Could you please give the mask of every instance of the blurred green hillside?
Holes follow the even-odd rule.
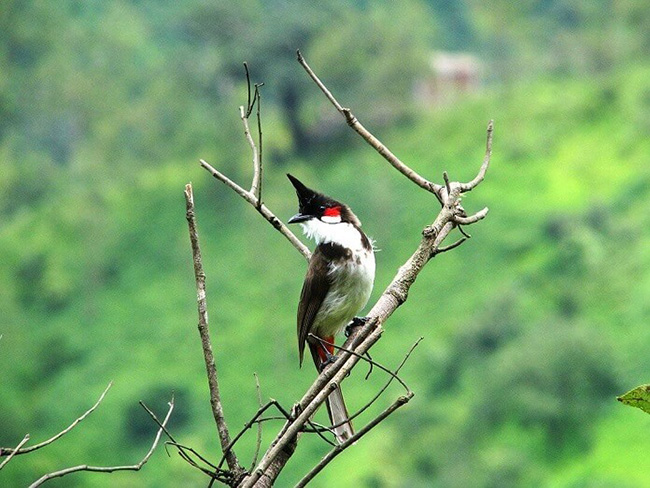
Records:
[[[650,129],[650,12],[644,0],[408,1],[402,3],[326,0],[313,7],[297,1],[266,1],[4,0],[0,16],[0,446],[15,446],[27,432],[36,443],[60,431],[93,404],[111,379],[115,383],[99,409],[67,436],[39,452],[14,458],[0,473],[0,486],[26,486],[44,473],[79,464],[110,465],[137,463],[145,453],[157,428],[137,403],[140,399],[161,415],[173,393],[177,402],[170,428],[179,440],[217,461],[219,449],[211,414],[196,322],[195,292],[183,197],[184,184],[193,181],[206,272],[211,327],[227,418],[235,430],[258,408],[253,372],[259,373],[263,396],[290,406],[316,375],[296,362],[295,311],[305,268],[304,259],[244,202],[197,166],[201,157],[246,187],[251,178],[250,157],[237,111],[247,98],[241,62],[249,62],[254,82],[262,82],[266,202],[283,220],[295,213],[295,196],[284,172],[350,204],[379,248],[375,299],[419,242],[419,232],[437,215],[438,203],[402,177],[349,130],[293,59],[298,47],[339,99],[405,162],[430,179],[471,179],[482,161],[487,120],[495,119],[494,154],[487,180],[463,202],[468,211],[490,207],[489,218],[467,229],[474,237],[455,251],[438,256],[418,278],[406,303],[391,319],[372,357],[389,367],[397,364],[417,337],[425,337],[402,372],[416,397],[314,479],[313,486],[370,487],[549,487],[650,486],[650,416],[617,404],[614,396],[650,379]],[[439,50],[472,53],[483,66],[479,87],[444,104],[423,104],[413,97],[413,85],[430,75],[429,56]],[[160,447],[140,473],[76,474],[50,482],[50,486],[207,486],[206,478]],[[290,487],[327,451],[322,441],[305,436],[277,485]],[[376,370],[367,382],[361,367],[344,385],[351,409],[360,408],[386,379]],[[236,451],[242,460],[252,458],[256,435],[250,434]],[[281,424],[267,423],[263,436],[269,442]]]

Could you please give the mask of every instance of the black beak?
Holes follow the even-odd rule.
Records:
[[[312,216],[308,215],[304,215],[300,213],[298,213],[289,219],[288,222],[290,224],[294,223],[298,223],[306,221],[312,218]]]

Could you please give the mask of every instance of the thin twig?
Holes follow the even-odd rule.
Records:
[[[371,375],[373,371],[373,364],[371,363],[369,363],[369,368],[364,378],[364,380],[368,380]],[[365,352],[367,353],[363,356],[366,357],[371,361],[372,361],[372,358],[369,352]]]
[[[468,239],[472,238],[471,237],[471,235],[467,233],[461,225],[458,225],[457,227],[461,234]]]
[[[462,237],[462,238],[453,243],[453,244],[435,249],[433,253],[432,252],[432,257],[436,256],[435,255],[450,251],[458,247],[462,244],[467,240],[467,237]]]
[[[111,380],[94,405],[90,408],[82,415],[72,422],[68,427],[52,437],[38,444],[25,448],[12,449],[8,448],[0,448],[0,456],[11,455],[22,455],[37,450],[54,442],[69,432],[95,410],[103,400],[113,383]]]
[[[31,435],[27,434],[26,434],[16,447],[12,450],[5,460],[1,463],[0,464],[0,470],[2,470],[9,462],[20,450],[25,443],[29,441]],[[4,452],[4,448],[3,447],[2,452]]]
[[[240,106],[240,117],[244,126],[244,134],[248,143],[251,148],[253,161],[253,166],[254,170],[251,188],[249,192],[254,198],[254,205],[257,206],[260,200],[257,198],[259,182],[259,170],[260,164],[258,151],[251,134],[249,126],[247,114],[243,106]]]
[[[412,390],[399,378],[398,374],[415,349],[423,339],[421,336],[411,347],[395,370],[391,371],[378,365],[383,370],[387,372],[390,376],[388,380],[380,390],[375,395],[375,396],[356,412],[350,416],[348,420],[339,424],[332,425],[328,430],[331,430],[358,417],[379,399],[379,398],[388,388],[394,379],[397,379],[405,389],[407,394],[411,394]],[[354,352],[347,350],[353,355],[358,356]],[[336,445],[333,442],[329,444]],[[365,359],[365,357],[361,357],[361,359]]]
[[[226,471],[220,469],[191,447],[188,447],[178,443],[167,429],[150,409],[141,400],[139,403],[146,411],[153,420],[171,441],[165,443],[166,452],[168,444],[175,447],[180,457],[189,464],[212,478],[212,480],[218,479],[218,480],[226,482],[232,478],[232,474]],[[212,468],[212,470],[204,468],[194,461],[187,452],[194,455],[204,463]]]
[[[193,467],[199,470],[203,473],[207,475],[212,479],[216,479],[220,481],[227,482],[231,481],[233,477],[232,473],[228,471],[219,469],[215,467],[195,450],[192,448],[173,441],[167,441],[165,446],[171,446],[176,448],[179,456],[185,461]],[[194,455],[204,463],[211,467],[213,469],[209,469],[199,465],[190,455],[190,454]]]
[[[492,139],[494,124],[493,120],[490,120],[487,127],[487,131],[486,150],[483,162],[476,177],[468,183],[461,183],[461,192],[468,192],[475,188],[478,184],[482,182],[485,177],[490,161],[492,150]]]
[[[488,212],[488,208],[486,207],[481,210],[473,215],[467,217],[457,216],[454,217],[454,221],[458,224],[463,225],[469,225],[477,222],[482,219],[486,216]]]
[[[301,253],[306,260],[310,260],[311,253],[307,247],[295,236],[292,231],[263,204],[258,207],[254,196],[249,192],[228,178],[205,161],[201,159],[200,162],[201,166],[213,175],[217,179],[225,184],[239,195],[250,204],[277,230]]]
[[[399,372],[411,355],[415,349],[423,339],[421,336],[411,347],[405,356],[397,367],[392,373],[388,380],[384,385],[367,404],[358,410],[355,414],[351,416],[349,420],[355,419],[371,406],[388,388],[392,382],[397,376]],[[406,393],[409,394],[413,391],[406,386]],[[404,384],[401,385],[405,386]]]
[[[451,194],[451,190],[449,178],[447,171],[443,171],[443,178],[445,183],[445,187],[447,191],[447,195],[449,195]]]
[[[214,466],[206,460],[197,451],[190,447],[171,441],[167,441],[165,445],[175,447],[179,456],[192,467],[200,471],[211,478],[211,484],[213,480],[217,480],[227,484],[230,484],[234,478],[232,473],[228,471],[215,468],[209,469],[198,464],[190,455],[191,454],[196,456],[203,462],[210,466]]]
[[[282,414],[284,418],[288,420],[291,419],[291,415],[274,399],[270,399],[265,405],[261,406],[250,420],[246,422],[244,426],[238,434],[234,436],[231,442],[227,447],[228,450],[233,449],[232,448],[244,434],[244,433],[254,425],[259,417],[269,408],[274,405]],[[224,461],[223,457],[218,464],[218,469],[222,466]]]
[[[223,410],[219,389],[216,367],[209,333],[205,283],[206,279],[203,267],[195,216],[193,193],[191,183],[185,186],[186,216],[188,223],[193,259],[195,279],[197,288],[198,319],[198,326],[207,373],[212,411],[216,424],[222,449],[227,461],[229,469],[235,473],[239,473],[241,468],[235,454],[231,449],[227,449],[231,442]]]
[[[253,458],[250,469],[252,470],[257,463],[258,456],[261,448],[262,436],[262,423],[259,421],[258,426],[256,446]],[[260,408],[262,407],[262,402],[261,389],[258,375],[255,372],[254,374],[258,399],[258,403]]]
[[[244,126],[245,137],[251,149],[253,160],[253,175],[250,193],[253,197],[255,202],[254,205],[258,210],[262,203],[262,194],[261,190],[262,180],[262,151],[261,108],[261,94],[259,89],[264,83],[256,83],[252,100],[250,96],[251,92],[251,83],[248,65],[244,63],[246,75],[248,100],[246,110],[240,106],[240,117]],[[259,151],[252,137],[249,125],[249,118],[256,103],[257,105],[258,139]]]
[[[410,401],[413,396],[413,392],[409,392],[407,395],[401,396],[392,404],[370,422],[343,443],[337,445],[311,470],[296,484],[296,488],[301,488],[305,486],[337,456],[347,448],[352,445],[396,410]]]
[[[262,204],[263,167],[263,161],[262,157],[263,153],[263,143],[261,117],[261,94],[258,88],[264,84],[262,83],[255,85],[255,92],[257,96],[257,110],[256,117],[257,115],[258,135],[258,166],[254,170],[257,177],[257,192],[251,190],[257,200],[256,208],[259,210]],[[254,179],[253,183],[255,183]]]
[[[298,61],[308,74],[338,111],[341,113],[350,127],[352,128],[372,147],[397,170],[413,182],[422,188],[432,193],[436,193],[440,190],[440,186],[427,180],[405,164],[382,143],[363,126],[348,108],[344,108],[335,98],[307,63],[298,49],[297,54]]]
[[[30,488],[36,488],[52,478],[62,477],[71,473],[82,471],[99,472],[132,471],[138,471],[147,463],[157,446],[164,429],[160,427],[149,450],[144,457],[139,463],[133,465],[115,466],[102,467],[85,465],[81,465],[72,467],[46,474],[30,485]],[[165,427],[170,417],[174,407],[173,400],[169,402],[169,409],[162,424]]]
[[[350,349],[346,348],[342,346],[338,346],[331,342],[325,340],[311,333],[307,336],[319,342],[323,345],[331,346],[338,350],[346,352],[350,354],[377,367],[388,374],[392,376],[408,391],[410,390],[407,385],[389,369],[385,367],[379,363],[373,360],[366,357],[366,355],[360,355]]]
[[[247,62],[244,62],[243,64],[245,72],[247,88],[247,103],[246,116],[247,118],[250,114],[252,110],[251,99],[251,88],[250,75],[248,66]]]

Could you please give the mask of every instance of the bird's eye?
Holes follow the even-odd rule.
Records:
[[[322,211],[324,211],[326,208],[326,206],[322,205],[318,208]]]

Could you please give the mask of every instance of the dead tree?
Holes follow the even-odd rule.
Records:
[[[339,351],[336,361],[326,367],[299,401],[288,411],[274,401],[262,405],[240,433],[231,438],[221,407],[216,369],[209,337],[205,284],[194,211],[194,205],[191,185],[187,185],[185,191],[187,214],[193,254],[199,313],[199,327],[206,365],[212,407],[223,454],[222,460],[216,465],[209,462],[192,450],[174,443],[183,457],[212,478],[210,485],[215,481],[238,487],[264,487],[271,486],[294,452],[302,432],[315,432],[321,435],[331,429],[313,424],[310,419],[329,394],[341,383],[375,343],[381,338],[385,324],[395,310],[407,300],[409,290],[425,265],[435,256],[458,247],[470,237],[462,227],[478,222],[487,215],[487,207],[469,216],[461,204],[462,197],[483,182],[490,162],[493,124],[488,124],[485,156],[475,178],[468,182],[451,181],[446,171],[442,173],[443,183],[437,184],[425,178],[404,163],[362,125],[349,109],[339,103],[298,52],[298,61],[307,73],[349,125],[391,165],[420,188],[432,194],[440,204],[441,209],[430,225],[424,227],[418,247],[399,269],[391,282],[369,312],[366,324],[354,330]],[[202,159],[200,165],[247,201],[308,260],[311,254],[306,247],[262,201],[262,138],[259,84],[252,89],[247,66],[248,104],[239,108],[245,135],[253,155],[253,177],[250,190],[246,190]],[[244,432],[256,424],[260,427],[263,413],[273,407],[281,411],[287,420],[258,462],[256,453],[252,467],[247,469],[239,462],[234,450],[235,444]],[[398,369],[390,375],[389,383],[395,379],[405,387],[405,394],[399,397],[382,412],[357,431],[354,436],[342,444],[334,445],[324,458],[307,473],[297,486],[304,486],[333,459],[412,398],[413,393],[397,376]],[[257,106],[257,145],[251,133],[248,120]],[[445,240],[454,229],[459,229],[461,237],[451,244],[443,246]]]

